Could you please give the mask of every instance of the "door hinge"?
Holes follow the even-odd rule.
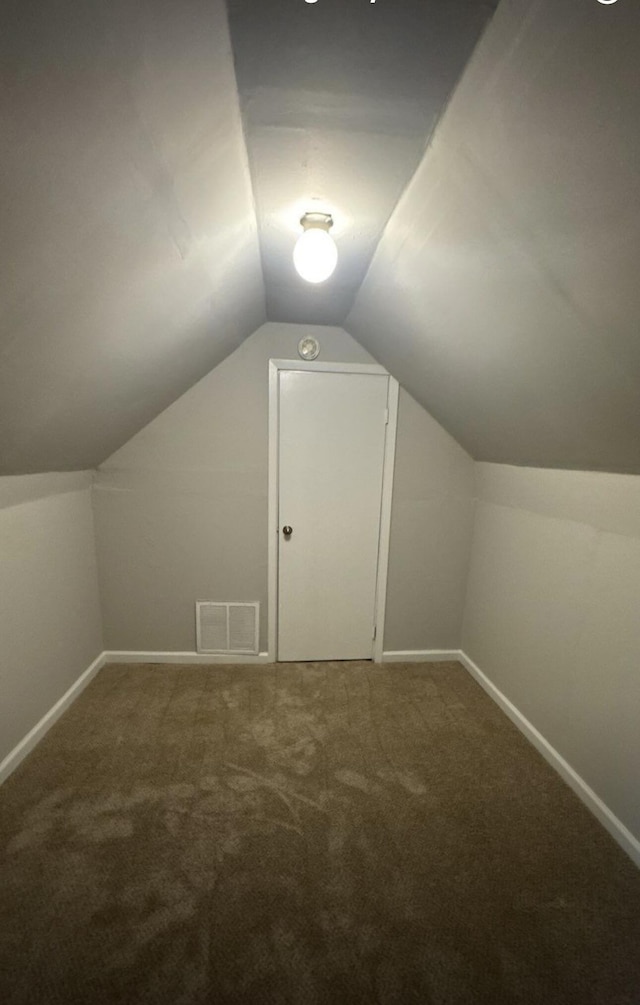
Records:
[[[374,641],[376,639],[377,631],[377,625],[374,625],[373,628],[373,635],[372,637]]]
[[[389,422],[389,410],[387,407],[385,410],[385,424],[386,426]]]

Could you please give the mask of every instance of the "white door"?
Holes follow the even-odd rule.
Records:
[[[342,373],[307,371],[279,371],[278,552],[278,660],[368,659],[372,657],[382,493],[389,379],[385,374]]]

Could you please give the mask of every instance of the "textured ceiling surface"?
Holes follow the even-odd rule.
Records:
[[[230,28],[258,218],[269,320],[331,324],[344,322],[390,214],[420,160],[437,119],[498,0],[397,0],[373,4],[360,0],[322,0],[312,5],[296,0],[229,0]],[[301,281],[292,267],[292,247],[300,232],[299,219],[308,208],[332,213],[334,220],[333,232],[340,254],[340,269],[320,288]]]
[[[226,356],[266,319],[344,325],[479,460],[640,473],[640,8],[629,0],[502,0],[494,15],[492,0],[408,0],[368,3],[363,0],[229,0],[228,12],[222,0],[9,1],[3,5],[0,203],[0,474],[95,467]],[[301,214],[312,207],[333,212],[340,258],[335,277],[317,288],[296,278],[290,258]]]
[[[346,326],[477,459],[515,464],[640,472],[640,9],[637,4],[574,3],[569,0],[503,0],[473,57],[429,149],[386,230]]]
[[[220,0],[138,0],[64,0],[15,2],[4,3],[0,47],[4,85],[0,100],[2,241],[0,265],[0,472],[11,473],[89,467],[100,462],[211,368],[265,319],[264,295],[255,217],[224,3]]]

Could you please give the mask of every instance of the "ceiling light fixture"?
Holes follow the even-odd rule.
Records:
[[[300,220],[303,231],[294,248],[293,259],[296,270],[301,277],[311,283],[321,283],[330,277],[336,268],[338,254],[335,243],[329,232],[334,223],[330,214],[314,212],[307,212]]]

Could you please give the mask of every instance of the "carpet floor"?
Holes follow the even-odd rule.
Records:
[[[0,790],[0,1000],[6,1005],[97,1003],[351,1005],[366,1003],[581,1005],[638,1005],[640,1001],[640,873],[570,791],[458,663],[378,666],[355,662],[234,667],[118,666],[105,668]]]

